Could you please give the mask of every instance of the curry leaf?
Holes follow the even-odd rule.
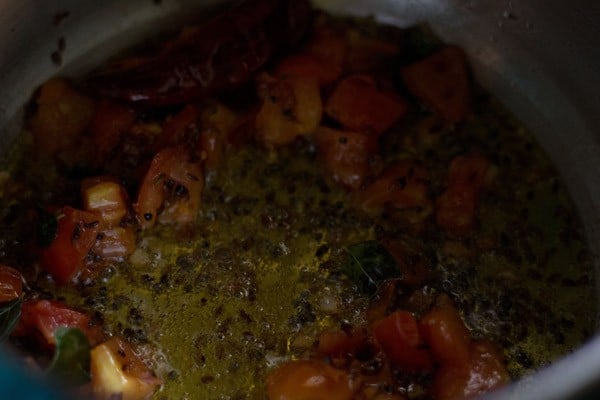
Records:
[[[58,227],[58,223],[57,219],[55,215],[47,211],[43,207],[39,207],[38,210],[39,225],[38,228],[38,242],[39,246],[43,248],[50,246],[55,239]]]
[[[60,327],[55,330],[55,334],[56,347],[53,360],[47,371],[47,372],[65,382],[77,385],[88,382],[90,378],[90,364],[91,360],[90,351],[90,345],[86,336],[80,329],[74,328]]]
[[[376,240],[357,243],[350,246],[345,249],[348,255],[348,258],[345,265],[345,273],[358,287],[363,293],[374,294],[379,286],[385,281],[397,277],[399,273],[396,263],[393,257],[384,246]]]
[[[21,314],[22,299],[20,298],[11,301],[0,305],[0,343],[8,338],[18,322]]]

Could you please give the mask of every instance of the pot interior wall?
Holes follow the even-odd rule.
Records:
[[[432,0],[316,0],[318,6],[335,13],[373,15],[383,22],[403,26],[425,21],[446,41],[459,44],[467,51],[476,76],[482,85],[497,95],[533,132],[560,170],[583,220],[589,245],[594,253],[596,276],[600,270],[600,112],[600,76],[597,72],[600,65],[600,34],[599,29],[600,3],[583,0],[575,0],[568,3],[552,0],[512,1]],[[29,1],[0,3],[0,84],[3,94],[0,98],[0,152],[7,151],[22,122],[22,108],[38,85],[53,75],[72,75],[87,71],[110,55],[195,14],[189,8],[198,8],[198,2],[182,0],[132,0],[125,2],[113,1],[75,0],[40,2]],[[521,398],[563,398],[594,382],[600,367],[600,342],[597,338],[571,356],[515,386],[511,395]],[[202,2],[202,7],[217,7],[224,1],[211,0]],[[65,42],[64,52],[58,49],[62,37]]]

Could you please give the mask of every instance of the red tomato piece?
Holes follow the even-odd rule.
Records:
[[[454,185],[450,187],[438,198],[436,206],[436,224],[449,233],[456,236],[462,236],[466,235],[473,229],[476,219],[476,214],[479,192],[471,186]]]
[[[326,331],[319,335],[317,352],[322,355],[327,356],[344,356],[353,354],[363,346],[366,344],[366,336],[361,332],[357,332],[347,333],[343,331]]]
[[[435,381],[433,387],[433,393],[438,400],[459,400],[474,397],[489,392],[506,384],[511,380],[502,361],[501,357],[493,345],[487,342],[481,341],[471,343],[469,350],[470,354],[468,363],[462,367],[457,367],[452,365],[444,366],[436,373]]]
[[[28,336],[34,333],[41,339],[40,344],[45,347],[52,347],[55,343],[54,331],[60,327],[79,328],[84,332],[92,345],[98,342],[102,337],[102,333],[98,326],[92,326],[90,322],[90,315],[70,308],[61,302],[57,301],[39,300],[25,301],[22,306],[21,315],[19,323],[12,334],[15,336]]]
[[[419,329],[433,356],[436,361],[443,365],[453,365],[461,367],[465,366],[469,360],[469,353],[470,335],[458,311],[451,302],[449,298],[447,301],[434,307],[434,308],[421,318],[419,322]]]
[[[44,83],[36,100],[37,110],[30,120],[31,128],[37,150],[48,155],[52,155],[72,144],[83,134],[91,120],[94,109],[94,101],[75,90],[69,82],[60,78],[53,78]]]
[[[280,63],[277,68],[277,74],[281,76],[301,76],[310,77],[316,79],[320,86],[325,86],[332,83],[338,79],[341,74],[341,69],[333,65],[323,61],[314,56],[310,55],[298,54],[300,55],[295,55],[289,56]]]
[[[199,128],[197,126],[199,115],[198,109],[192,105],[187,105],[178,113],[169,118],[166,122],[160,135],[156,140],[154,147],[155,149],[159,150],[165,147],[184,143],[185,136],[188,131]]]
[[[82,266],[84,261],[94,244],[101,229],[100,216],[94,213],[75,209],[70,207],[64,207],[56,213],[57,223],[57,228],[56,235],[52,243],[48,247],[41,249],[41,262],[44,269],[51,274],[55,281],[60,284],[64,284],[73,278]]]
[[[340,131],[321,127],[316,134],[316,139],[320,158],[330,176],[337,182],[351,189],[358,189],[364,181],[370,171],[370,157],[377,152],[377,142],[375,138],[365,134],[347,131]]]
[[[317,128],[321,120],[323,109],[320,92],[317,80],[312,77],[300,76],[270,77],[264,73],[259,80],[259,94],[263,99],[263,103],[256,116],[255,126],[257,138],[267,146],[279,146],[291,143],[296,137],[312,134]]]
[[[451,123],[456,123],[465,119],[469,112],[471,93],[467,65],[463,51],[455,46],[448,46],[440,51],[416,63],[404,68],[401,73],[404,81],[409,90],[426,105],[430,107],[445,120]]]
[[[23,279],[19,271],[11,267],[0,264],[0,303],[2,303],[14,300],[20,297],[22,293],[22,285]]]
[[[326,103],[325,112],[344,126],[348,130],[364,132],[378,136],[389,128],[401,117],[406,114],[408,107],[407,103],[396,94],[383,92],[378,89],[373,78],[366,75],[356,75],[347,78],[340,82]]]
[[[482,188],[491,184],[497,172],[486,157],[478,152],[455,157],[450,164],[448,176],[448,187],[437,200],[436,218],[438,225],[447,232],[457,236],[467,235],[472,229],[475,223],[479,194]]]
[[[133,124],[136,118],[136,114],[131,109],[116,103],[105,100],[101,100],[95,107],[89,128],[89,133],[97,151],[98,161],[103,161],[106,156],[117,146],[122,137],[129,129]]]
[[[376,322],[373,328],[374,337],[381,346],[384,352],[394,365],[402,369],[409,371],[431,371],[433,366],[431,358],[427,350],[420,348],[423,344],[415,317],[411,313],[404,311],[396,311],[385,318]]]
[[[225,106],[219,103],[209,104],[209,105],[202,110],[201,116],[202,130],[200,133],[200,153],[205,169],[211,171],[216,170],[223,156],[226,142],[240,121],[237,114]]]
[[[350,378],[345,372],[334,368],[328,364],[321,361],[313,360],[301,360],[284,363],[271,372],[267,377],[267,392],[269,400],[351,400],[354,392]]]
[[[448,181],[449,187],[458,184],[467,185],[479,189],[490,183],[493,178],[494,178],[495,172],[486,156],[478,152],[474,152],[472,153],[455,157],[451,162],[448,175]]]
[[[432,203],[428,195],[429,181],[427,172],[423,167],[412,161],[408,160],[404,160],[396,163],[386,169],[377,180],[360,192],[358,196],[358,202],[361,208],[368,213],[373,213],[380,212],[384,206],[388,205],[397,209],[420,208],[426,211],[432,209]]]
[[[109,340],[97,346],[91,350],[91,387],[97,398],[106,399],[118,397],[124,399],[149,399],[163,381],[154,375],[137,355],[137,350],[132,345],[120,338],[114,337]]]
[[[345,62],[346,69],[351,72],[362,72],[379,70],[382,65],[387,65],[393,57],[397,55],[399,51],[398,46],[393,43],[379,39],[367,36],[358,29],[348,29],[347,34],[348,50]]]
[[[102,177],[87,178],[82,181],[81,186],[83,205],[85,210],[96,213],[101,217],[103,225],[110,226],[118,225],[127,213],[127,192],[114,178],[104,176]]]
[[[348,51],[348,44],[345,35],[339,32],[327,25],[322,23],[316,25],[311,39],[307,45],[305,51],[319,60],[330,65],[332,69],[342,71]]]
[[[199,209],[204,182],[204,178],[200,162],[191,160],[185,147],[178,146],[164,149],[154,157],[142,183],[138,195],[138,200],[133,206],[141,226],[145,228],[153,226],[158,218],[163,223],[188,223],[194,221]]]
[[[98,239],[92,249],[93,253],[105,260],[123,261],[126,257],[134,252],[136,247],[136,239],[135,234],[132,229],[120,227],[114,227],[103,231],[98,235]]]

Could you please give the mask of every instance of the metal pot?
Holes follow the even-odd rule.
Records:
[[[446,41],[461,45],[467,53],[479,82],[496,95],[533,131],[560,171],[582,218],[588,243],[594,255],[596,277],[600,270],[600,81],[600,3],[590,0],[522,0],[518,2],[490,0],[315,0],[316,5],[334,13],[373,15],[382,22],[403,26],[425,21]],[[22,122],[22,108],[34,89],[52,75],[71,75],[87,71],[110,55],[195,14],[189,10],[217,6],[224,1],[162,0],[95,1],[91,0],[57,0],[50,2],[0,1],[0,108],[1,152],[7,151]],[[595,338],[577,351],[531,377],[527,377],[490,398],[557,399],[592,397],[600,391],[600,338]],[[600,302],[600,295],[590,301]]]

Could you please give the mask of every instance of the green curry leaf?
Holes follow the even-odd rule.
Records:
[[[357,243],[350,246],[345,249],[348,255],[348,258],[345,264],[345,273],[358,287],[361,292],[368,294],[374,294],[379,286],[385,281],[397,277],[399,273],[395,260],[385,247],[376,240]]]
[[[18,322],[21,314],[22,299],[20,298],[11,301],[0,305],[0,343],[8,338]]]
[[[55,330],[56,347],[53,360],[47,371],[48,373],[61,380],[75,385],[79,385],[90,381],[90,364],[91,360],[90,351],[90,345],[86,336],[80,329],[74,328],[60,327]]]
[[[58,227],[58,222],[56,216],[52,213],[49,212],[42,207],[39,207],[38,210],[39,224],[38,229],[38,242],[39,246],[43,248],[50,246],[55,239]]]

